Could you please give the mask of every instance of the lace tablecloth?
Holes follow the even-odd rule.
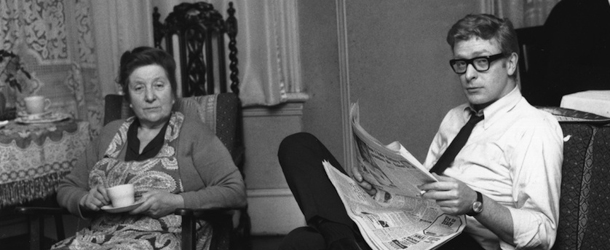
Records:
[[[44,198],[54,193],[60,179],[71,170],[79,156],[84,152],[84,148],[90,142],[89,123],[85,121],[77,121],[71,120],[52,123],[30,124],[19,124],[12,121],[0,129],[0,207],[19,204],[40,198]]]

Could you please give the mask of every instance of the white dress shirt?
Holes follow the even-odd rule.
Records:
[[[514,234],[514,244],[518,248],[549,249],[555,241],[558,220],[561,177],[561,166],[563,158],[563,134],[558,122],[551,114],[537,109],[529,104],[522,96],[519,89],[515,89],[483,110],[484,120],[477,124],[463,149],[459,152],[454,161],[444,174],[457,179],[509,209],[513,220]],[[463,104],[449,111],[443,120],[432,142],[424,165],[430,170],[470,116],[469,105]],[[467,226],[465,230],[486,249],[515,249],[511,245],[501,241],[498,237],[472,217],[467,216]]]

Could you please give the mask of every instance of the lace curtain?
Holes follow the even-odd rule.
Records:
[[[19,56],[24,67],[31,75],[31,79],[26,80],[28,88],[20,93],[15,91],[14,103],[18,111],[24,107],[23,97],[30,95],[42,95],[52,100],[51,109],[71,114],[75,118],[89,121],[95,135],[101,126],[103,111],[97,65],[95,45],[91,15],[91,0],[0,0],[0,49],[11,52]],[[3,92],[10,92],[3,78],[0,82]]]
[[[480,0],[481,10],[482,13],[486,13],[493,14],[499,17],[508,18],[513,22],[514,28],[519,28],[543,25],[551,10],[560,0]]]

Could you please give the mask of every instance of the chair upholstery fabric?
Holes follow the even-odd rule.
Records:
[[[582,222],[586,213],[580,209],[586,209],[586,204],[588,196],[588,190],[582,190],[589,185],[591,165],[590,152],[587,152],[592,140],[594,127],[586,124],[570,123],[560,123],[565,137],[570,135],[570,139],[564,142],[564,160],[562,168],[562,180],[560,204],[559,225],[554,249],[578,249],[578,242],[582,240],[584,234],[583,230],[579,230],[581,221]]]
[[[202,96],[197,96],[181,98],[177,110],[183,111],[186,114],[196,111],[196,113],[204,123],[208,125],[230,152],[235,163],[241,171],[242,170],[243,156],[244,151],[241,142],[241,129],[239,117],[239,108],[241,104],[237,95],[230,93],[221,93]]]
[[[608,249],[610,246],[610,170],[610,127],[605,126],[600,128],[596,131],[592,146],[592,167],[589,175],[584,175],[591,178],[587,186],[583,187],[583,191],[588,191],[588,203],[586,207],[584,206],[588,211],[588,215],[582,226],[584,233],[582,241],[581,249]]]
[[[610,118],[598,116],[593,114],[561,108],[550,108],[546,107],[541,109],[551,112],[558,119],[564,135],[564,159],[562,167],[562,177],[559,219],[557,237],[552,250],[606,249],[610,244],[610,191],[610,140]]]

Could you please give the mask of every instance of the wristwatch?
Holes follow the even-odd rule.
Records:
[[[470,216],[475,216],[479,214],[483,211],[483,198],[481,193],[477,191],[475,191],[477,194],[477,198],[475,202],[472,205],[471,211],[466,214]]]

